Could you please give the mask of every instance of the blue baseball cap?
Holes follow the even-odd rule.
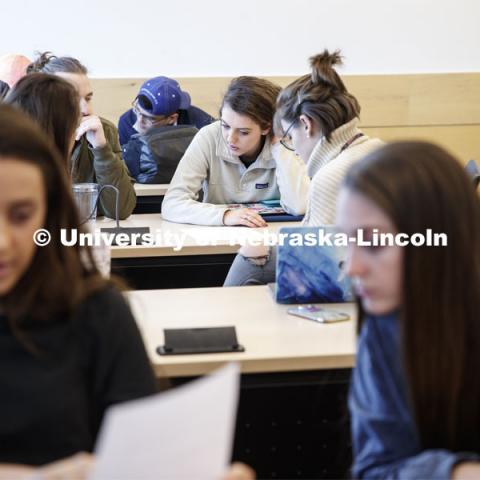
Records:
[[[146,108],[142,105],[145,110],[152,115],[159,116],[165,116],[170,115],[181,109],[189,109],[191,102],[190,95],[186,92],[182,91],[177,81],[168,77],[160,76],[148,80],[142,85],[137,96],[145,96],[150,102],[153,108]]]

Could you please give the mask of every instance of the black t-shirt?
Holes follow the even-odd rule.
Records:
[[[111,288],[93,295],[84,301],[71,321],[52,324],[36,329],[29,334],[35,344],[43,353],[36,355],[29,352],[12,334],[5,317],[0,317],[0,463],[16,463],[38,465],[66,457],[80,451],[92,451],[101,421],[107,407],[117,403],[146,396],[156,392],[155,381],[138,328],[128,306],[120,293]]]

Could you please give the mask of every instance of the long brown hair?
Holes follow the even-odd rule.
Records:
[[[273,121],[275,110],[275,105],[277,97],[280,91],[280,87],[265,79],[249,76],[240,76],[231,81],[224,96],[220,110],[220,118],[222,115],[223,106],[227,105],[234,111],[239,114],[248,116],[260,126],[262,130],[269,128],[271,129],[267,136],[269,137],[273,136]]]
[[[280,120],[282,119],[288,123],[294,122],[301,115],[305,115],[318,125],[323,134],[329,141],[332,132],[360,115],[360,106],[356,98],[348,92],[343,82],[334,67],[343,63],[339,50],[332,53],[325,49],[323,52],[310,58],[311,73],[303,76],[293,82],[282,90],[277,101],[277,110],[275,114],[275,128],[282,133]]]
[[[78,94],[75,88],[68,82],[57,76],[37,73],[24,76],[7,95],[4,102],[13,105],[31,117],[43,130],[56,146],[67,164],[70,158],[72,141],[79,122],[80,115]]]
[[[480,382],[478,378],[478,367],[480,363],[480,312],[478,306],[480,298],[480,200],[476,194],[472,183],[457,160],[440,147],[424,142],[398,142],[386,146],[370,154],[350,170],[344,182],[345,187],[366,196],[384,211],[394,223],[398,231],[410,235],[430,229],[434,232],[448,234],[448,247],[404,247],[403,302],[400,312],[402,350],[408,386],[422,447],[475,451],[480,451]]]
[[[68,247],[61,244],[60,229],[77,229],[82,233],[86,232],[81,226],[71,191],[71,186],[61,157],[37,125],[24,114],[10,106],[1,104],[0,109],[0,161],[8,157],[35,165],[41,171],[46,195],[46,217],[44,227],[51,233],[51,240],[48,245],[37,249],[30,265],[12,290],[1,298],[2,306],[14,333],[25,342],[29,328],[40,323],[63,321],[68,319],[82,300],[92,293],[106,287],[110,282],[102,278],[95,266],[90,248],[77,245]]]

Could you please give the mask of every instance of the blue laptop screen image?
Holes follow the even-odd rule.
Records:
[[[292,304],[309,303],[339,303],[352,301],[353,297],[350,282],[342,270],[342,266],[345,260],[347,251],[346,247],[329,245],[307,245],[305,241],[300,245],[289,242],[288,238],[293,238],[291,234],[302,235],[304,239],[306,234],[313,234],[318,237],[319,230],[323,230],[327,233],[334,232],[333,227],[293,227],[283,228],[279,231],[289,235],[284,244],[278,246],[277,259],[275,298],[278,303]]]

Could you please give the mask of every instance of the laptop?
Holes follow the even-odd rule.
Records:
[[[276,281],[274,291],[275,300],[279,303],[286,304],[325,303],[340,303],[353,301],[353,296],[350,281],[341,268],[346,260],[347,247],[323,244],[318,239],[315,245],[309,245],[316,239],[320,238],[319,231],[332,235],[336,232],[333,226],[311,227],[285,227],[280,229],[280,234],[288,234],[283,243],[277,246]]]

